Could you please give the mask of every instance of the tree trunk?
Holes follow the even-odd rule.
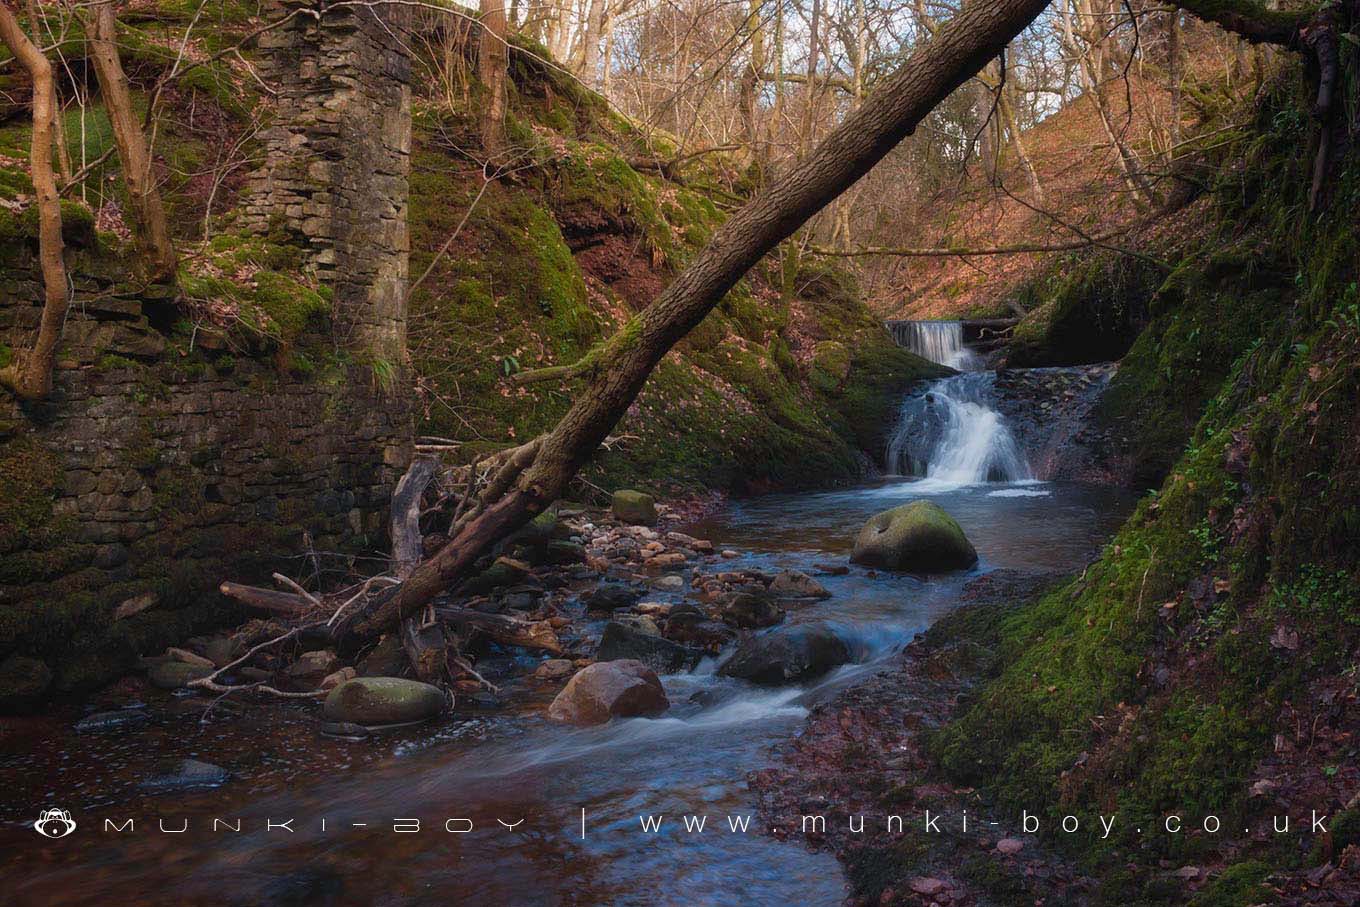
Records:
[[[598,88],[600,81],[599,71],[600,63],[600,48],[603,36],[604,18],[606,0],[587,0],[589,7],[583,39],[583,54],[582,79],[590,88]]]
[[[121,64],[116,44],[116,20],[113,2],[105,2],[96,7],[93,17],[85,16],[84,21],[99,84],[114,136],[129,196],[134,210],[142,256],[148,267],[148,277],[154,281],[173,281],[177,269],[177,256],[170,236],[162,201],[152,174],[150,153],[139,120],[134,109],[127,78]]]
[[[768,252],[859,179],[912,131],[938,103],[972,76],[1045,9],[1048,0],[974,0],[940,28],[935,38],[912,54],[895,73],[815,149],[733,215],[655,302],[637,314],[592,356],[589,387],[576,394],[573,405],[551,432],[511,453],[480,497],[476,508],[450,532],[450,542],[423,563],[392,596],[369,605],[350,626],[360,635],[373,636],[424,606],[470,568],[492,546],[552,504],[622,416],[662,357],[706,316],[739,279]]]
[[[46,397],[51,392],[55,359],[69,303],[66,272],[64,264],[60,201],[52,161],[52,137],[56,95],[50,62],[24,32],[9,6],[0,2],[0,39],[28,73],[32,82],[32,129],[30,149],[30,163],[39,223],[39,261],[44,284],[44,303],[37,337],[31,350],[17,352],[13,362],[0,371],[0,384],[8,387],[21,398],[34,400]]]
[[[504,128],[508,66],[507,32],[503,0],[481,0],[480,7],[481,35],[478,54],[479,77],[487,92],[487,100],[482,113],[481,132],[483,147],[488,157],[496,157],[504,150],[506,138]]]

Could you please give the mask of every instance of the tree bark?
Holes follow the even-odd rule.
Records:
[[[487,92],[487,100],[482,113],[481,132],[483,147],[488,157],[496,157],[504,150],[506,141],[504,128],[508,71],[507,30],[503,0],[481,0],[480,7],[481,34],[478,53],[479,77]]]
[[[92,17],[87,14],[84,19],[100,89],[110,121],[122,167],[125,182],[135,213],[138,241],[152,281],[173,281],[177,270],[177,256],[170,236],[163,204],[152,173],[151,158],[144,134],[134,108],[127,78],[121,64],[116,44],[116,19],[113,0],[97,5]]]
[[[660,359],[699,322],[754,264],[866,173],[914,129],[935,106],[980,69],[1044,10],[1048,0],[975,0],[967,4],[834,130],[824,141],[734,215],[717,231],[710,242],[654,303],[636,315],[596,354],[589,388],[578,394],[572,407],[551,432],[509,456],[466,520],[456,526],[447,545],[419,566],[394,595],[368,607],[351,625],[352,632],[372,636],[424,606],[465,572],[493,545],[551,505],[623,415]]]
[[[37,337],[31,350],[16,352],[14,362],[0,370],[0,383],[24,399],[42,399],[51,393],[55,360],[69,303],[67,280],[64,263],[60,201],[52,160],[52,137],[56,103],[56,93],[50,62],[24,32],[11,8],[0,2],[0,39],[29,74],[32,82],[32,130],[30,148],[30,163],[39,223],[39,262],[44,284],[44,303]]]

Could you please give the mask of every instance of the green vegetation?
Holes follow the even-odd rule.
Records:
[[[1222,169],[1207,222],[1218,226],[1189,249],[1149,300],[1149,322],[1128,354],[1102,406],[1107,424],[1129,428],[1140,473],[1161,482],[1083,575],[996,621],[988,679],[959,717],[932,737],[932,749],[951,778],[980,787],[1006,808],[1046,809],[1053,817],[1090,803],[1120,815],[1129,853],[1189,857],[1217,846],[1211,835],[1138,837],[1130,830],[1172,811],[1191,816],[1218,815],[1226,828],[1252,820],[1263,806],[1248,797],[1251,778],[1283,720],[1329,682],[1355,683],[1349,668],[1360,639],[1360,549],[1360,433],[1353,403],[1360,391],[1360,334],[1353,311],[1360,246],[1353,217],[1360,174],[1353,156],[1339,175],[1327,214],[1306,215],[1307,165],[1297,157],[1299,119],[1285,115],[1302,101],[1281,84],[1258,112],[1258,131],[1233,149],[1247,163]],[[1204,905],[1254,903],[1266,869],[1249,861],[1229,868],[1192,902]],[[1121,856],[1087,844],[1083,853],[1112,873]]]

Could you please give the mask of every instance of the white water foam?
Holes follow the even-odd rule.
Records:
[[[898,475],[922,477],[925,481],[917,484],[921,492],[951,490],[959,487],[990,482],[1015,483],[1032,479],[1031,469],[1001,414],[990,403],[995,374],[991,372],[973,372],[935,381],[903,403],[898,425],[887,450],[887,467]]]

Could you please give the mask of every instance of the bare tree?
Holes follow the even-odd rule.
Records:
[[[481,0],[480,8],[482,29],[478,52],[479,76],[488,94],[487,101],[482,112],[481,131],[483,146],[488,156],[495,157],[505,148],[505,119],[508,70],[508,33],[503,0]]]
[[[32,131],[30,149],[30,164],[39,224],[39,260],[44,286],[44,303],[37,337],[31,350],[17,352],[13,362],[0,371],[0,382],[21,398],[40,399],[48,396],[52,387],[54,363],[69,303],[67,279],[63,256],[62,221],[59,194],[53,166],[53,128],[56,94],[51,65],[44,53],[25,34],[8,3],[0,3],[0,39],[28,73],[32,82]]]
[[[126,186],[135,214],[138,242],[151,280],[174,280],[177,268],[177,257],[170,235],[161,196],[155,183],[150,152],[141,125],[134,109],[128,81],[117,50],[115,0],[105,0],[83,16],[99,85],[114,136]]]

